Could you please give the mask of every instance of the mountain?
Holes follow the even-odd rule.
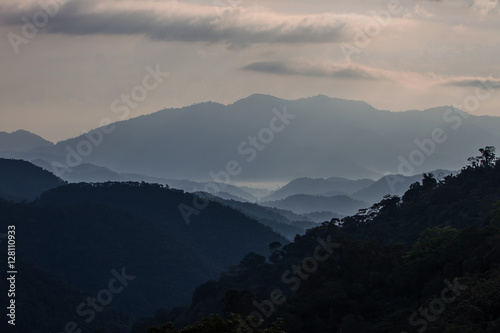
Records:
[[[26,161],[0,158],[0,198],[17,201],[26,200],[32,200],[39,196],[42,192],[64,184],[64,181],[58,178],[51,173]]]
[[[265,207],[255,203],[244,202],[215,196],[216,195],[205,194],[210,196],[210,200],[218,202],[241,212],[264,225],[268,226],[291,241],[297,234],[303,234],[308,229],[316,226],[315,220],[303,215],[299,215],[287,210],[285,210],[269,207]],[[335,214],[330,213],[329,221]]]
[[[411,184],[422,181],[423,177],[422,175],[409,176],[399,175],[386,175],[371,185],[356,192],[350,195],[355,199],[365,201],[370,203],[374,203],[382,200],[385,195],[394,195],[401,196],[409,189]],[[438,170],[429,172],[438,178],[440,178],[452,174],[456,174],[457,172],[446,170]]]
[[[339,177],[331,177],[327,179],[319,178],[310,178],[304,177],[302,178],[298,178],[293,180],[274,192],[270,195],[262,199],[264,201],[270,201],[284,199],[290,196],[300,194],[331,196],[345,194],[350,194],[373,184],[375,181],[370,179],[352,180]]]
[[[205,280],[216,277],[223,269],[238,262],[247,252],[268,253],[268,243],[278,241],[287,244],[287,240],[261,224],[237,211],[214,202],[207,202],[202,210],[198,204],[201,198],[178,190],[172,190],[157,184],[137,183],[109,183],[84,183],[64,185],[43,193],[39,199],[29,204],[11,204],[3,202],[1,206],[3,217],[0,223],[2,230],[7,230],[7,225],[16,224],[16,231],[20,236],[16,245],[30,261],[48,270],[57,272],[63,279],[81,290],[91,292],[98,291],[110,278],[110,271],[123,269],[138,278],[124,292],[124,296],[116,300],[116,305],[132,315],[144,314],[160,307],[170,307],[187,303],[194,288]],[[199,208],[187,221],[183,215],[182,206],[190,213]]]
[[[220,198],[227,200],[232,200],[242,202],[247,202],[249,201],[238,196],[231,194],[227,192],[216,192],[215,195]]]
[[[500,289],[500,160],[483,153],[457,175],[449,175],[439,181],[432,175],[425,175],[420,183],[414,184],[402,197],[388,196],[368,209],[338,221],[326,222],[297,237],[288,245],[273,244],[273,251],[268,260],[255,254],[248,254],[239,264],[217,280],[208,281],[198,287],[193,294],[191,306],[171,311],[161,323],[147,317],[140,321],[141,327],[163,325],[172,333],[233,332],[320,333],[324,332],[369,333],[398,332],[500,332],[500,313],[498,293]],[[150,330],[132,330],[132,333],[155,332],[154,328]],[[180,328],[189,325],[185,329],[176,330],[170,321]]]
[[[309,220],[319,223],[325,222],[326,221],[330,221],[333,219],[340,219],[346,216],[342,215],[329,211],[321,211],[319,212],[315,212],[302,214],[301,216],[303,216]]]
[[[61,178],[68,182],[72,183],[85,182],[95,182],[118,181],[125,181],[132,180],[127,177],[123,175],[113,171],[106,167],[102,167],[87,163],[83,163],[71,169],[71,171],[65,172],[61,174]],[[48,171],[53,171],[51,164],[41,159],[37,159],[30,162],[43,168]]]
[[[48,141],[37,135],[27,131],[23,130],[18,130],[11,133],[4,132],[0,132],[0,151],[7,152],[25,152],[41,147],[52,147],[53,143]]]
[[[188,192],[207,192],[218,196],[242,201],[254,202],[258,199],[246,190],[234,185],[225,183],[211,182],[197,182],[186,180],[168,180],[167,183],[172,187],[176,188],[181,189]]]
[[[411,175],[441,168],[453,170],[459,168],[464,160],[475,152],[478,146],[500,145],[500,117],[470,115],[449,107],[439,107],[422,111],[390,112],[376,109],[365,103],[332,98],[323,95],[291,101],[264,95],[253,95],[229,105],[208,102],[177,109],[165,109],[152,114],[114,123],[74,138],[60,142],[52,147],[41,147],[29,152],[6,154],[28,160],[39,158],[73,167],[85,162],[106,167],[121,173],[135,173],[170,179],[190,179],[203,182],[252,182],[283,181],[303,177],[328,177],[332,175],[351,179],[378,178],[389,173]]]
[[[329,211],[343,215],[351,215],[356,213],[359,209],[369,207],[369,203],[357,200],[345,195],[339,195],[328,197],[312,195],[298,194],[300,195],[294,195],[281,200],[261,202],[261,205],[269,207],[273,207],[281,209],[290,210],[295,213],[300,214],[306,214],[316,212]]]
[[[255,198],[258,200],[271,194],[273,191],[269,189],[265,188],[254,187],[250,187],[242,185],[238,185],[238,187],[244,191],[249,193]]]
[[[189,192],[203,191],[205,189],[209,190],[213,194],[231,196],[231,198],[238,199],[245,201],[256,201],[255,197],[247,191],[237,186],[231,184],[215,183],[216,187],[206,185],[213,183],[203,183],[187,180],[180,180],[168,179],[130,173],[119,173],[107,168],[87,163],[83,163],[71,168],[67,168],[65,172],[61,172],[61,178],[69,183],[87,182],[128,181],[132,181],[153,183],[167,185],[172,188],[179,189]],[[42,159],[34,159],[32,163],[48,171],[55,171],[50,163]],[[260,189],[253,189],[257,194]],[[219,190],[224,189],[224,191]]]

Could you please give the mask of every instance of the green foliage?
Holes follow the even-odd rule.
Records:
[[[407,253],[404,259],[411,260],[414,258],[421,257],[431,251],[438,256],[442,255],[443,250],[453,241],[457,239],[459,235],[459,231],[451,226],[447,226],[440,228],[438,227],[426,229],[420,236],[416,242],[413,246]]]

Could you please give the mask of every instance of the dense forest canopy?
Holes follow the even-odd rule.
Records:
[[[26,332],[44,330],[55,332],[64,331],[65,325],[96,333],[207,333],[254,332],[258,333],[391,332],[498,332],[500,328],[500,163],[492,146],[481,149],[459,173],[438,178],[431,174],[423,174],[422,181],[414,183],[402,197],[387,195],[379,202],[348,217],[331,219],[295,236],[292,243],[244,214],[214,201],[187,225],[178,211],[179,204],[196,200],[195,195],[154,184],[127,182],[63,184],[57,180],[49,184],[52,188],[31,202],[14,202],[0,199],[1,228],[14,223],[19,234],[19,260],[24,272],[19,277],[19,329]],[[130,284],[87,323],[75,310],[87,299],[94,297],[118,270],[130,277]],[[6,287],[7,280],[0,280],[0,287]]]
[[[284,246],[278,243],[271,243],[268,260],[255,254],[249,254],[236,266],[232,267],[217,280],[208,281],[195,290],[190,307],[173,309],[135,323],[133,333],[180,332],[184,333],[213,332],[344,332],[500,332],[500,161],[496,159],[494,147],[486,147],[464,167],[458,175],[438,179],[425,173],[422,183],[414,183],[403,197],[387,196],[380,202],[349,217],[326,222],[295,238],[294,242]],[[327,254],[316,249],[321,243],[339,244],[324,262],[310,259]]]

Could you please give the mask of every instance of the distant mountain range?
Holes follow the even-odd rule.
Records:
[[[223,198],[216,196],[208,194],[211,201],[215,201],[239,211],[252,218],[264,225],[271,227],[275,231],[283,235],[290,240],[293,240],[297,234],[304,234],[306,230],[317,225],[317,222],[331,221],[332,218],[341,216],[331,212],[323,212],[323,214],[301,215],[295,213],[290,210],[286,210],[270,207],[266,207],[258,204]]]
[[[278,208],[292,211],[305,217],[320,216],[329,216],[319,213],[325,211],[342,215],[348,215],[355,214],[358,209],[364,208],[383,199],[384,195],[395,195],[402,196],[413,183],[422,181],[423,176],[419,174],[414,176],[394,175],[387,175],[376,181],[370,179],[352,180],[338,177],[324,178],[301,178],[291,181],[268,196],[261,199],[260,204],[265,206]],[[446,170],[429,171],[438,179],[457,172]]]
[[[410,185],[416,182],[421,182],[423,178],[422,175],[409,176],[399,175],[386,175],[374,183],[351,194],[351,197],[368,202],[373,203],[380,201],[386,194],[401,196],[409,189]],[[456,175],[458,171],[442,170],[437,170],[428,172],[432,174],[438,179],[441,179],[446,176],[451,175]]]
[[[53,145],[32,137],[30,143],[22,145],[0,137],[0,156],[31,160],[42,159],[58,167],[56,171],[62,171],[64,166],[74,169],[84,163],[94,164],[122,173],[140,174],[168,179],[188,179],[200,182],[215,181],[220,183],[240,181],[251,182],[282,181],[304,177],[318,177],[327,178],[333,175],[351,179],[378,178],[389,173],[405,172],[407,176],[437,169],[458,170],[466,158],[474,154],[477,148],[488,145],[500,146],[500,117],[468,115],[449,107],[441,107],[420,111],[393,112],[378,110],[363,102],[330,98],[322,95],[291,101],[264,95],[253,95],[232,104],[203,103],[177,109],[165,109],[152,114],[114,123],[74,138]]]
[[[7,152],[27,152],[32,150],[36,148],[49,147],[55,146],[54,144],[33,133],[23,130],[18,130],[11,133],[4,132],[0,132],[0,151]]]
[[[96,182],[119,181],[123,182],[130,181],[135,181],[162,184],[174,188],[183,190],[187,192],[193,192],[202,191],[206,189],[210,190],[214,189],[218,190],[209,193],[218,195],[230,199],[253,202],[258,199],[249,192],[253,190],[249,188],[244,189],[230,184],[223,184],[217,183],[218,187],[205,187],[206,183],[198,182],[187,180],[178,180],[161,178],[129,173],[118,173],[108,168],[86,163],[84,163],[70,169],[72,170],[61,174],[61,179],[71,183],[86,182]],[[42,159],[37,159],[30,162],[48,171],[54,171],[50,163]],[[269,191],[254,189],[255,193],[268,193]],[[219,190],[224,188],[224,192]]]
[[[281,200],[261,202],[261,204],[268,207],[274,207],[280,209],[290,210],[298,214],[304,214],[325,211],[331,211],[343,215],[351,215],[356,213],[360,209],[369,207],[369,203],[357,200],[354,199],[346,195],[338,195],[329,197],[303,194],[296,194],[298,195],[293,195]]]
[[[339,177],[332,177],[327,179],[319,178],[310,178],[304,177],[295,179],[285,185],[268,196],[261,200],[266,201],[281,200],[293,195],[302,194],[329,196],[347,194],[351,194],[359,190],[367,187],[376,182],[371,179],[352,180]]]
[[[268,191],[239,187],[234,185],[217,183],[219,189],[224,187],[224,191],[210,193],[212,199],[239,210],[292,240],[296,233],[301,234],[315,222],[321,222],[353,214],[358,210],[379,201],[387,194],[401,196],[413,183],[422,181],[422,175],[409,176],[395,175],[387,175],[376,181],[370,179],[352,180],[339,177],[321,178],[301,178],[293,180],[265,197],[258,199],[248,192],[253,190],[256,194],[268,193]],[[83,182],[136,181],[165,185],[192,193],[203,192],[208,183],[204,183],[185,180],[175,180],[152,177],[136,174],[118,173],[104,167],[100,167],[90,164],[82,164],[74,168],[71,173],[62,174],[64,180],[58,178],[46,170],[51,170],[49,162],[39,159],[32,162],[38,166],[19,160],[0,159],[0,197],[14,201],[33,200],[43,192],[60,185],[67,181],[71,183]],[[432,172],[437,178],[456,173],[448,170],[437,170]],[[32,179],[27,188],[23,188],[24,179]],[[268,215],[271,208],[275,209],[272,218]],[[18,174],[21,170],[27,171],[19,178]],[[269,210],[262,213],[262,209]]]

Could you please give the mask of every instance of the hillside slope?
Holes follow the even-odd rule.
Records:
[[[425,174],[421,183],[414,183],[402,198],[388,196],[370,208],[340,221],[333,220],[310,230],[284,247],[274,243],[269,261],[255,254],[250,254],[218,280],[205,282],[194,292],[192,306],[172,312],[167,317],[179,327],[198,321],[179,333],[217,332],[209,328],[217,325],[229,332],[239,332],[251,329],[255,332],[302,333],[343,332],[347,333],[368,332],[372,333],[395,332],[474,332],[491,333],[500,331],[500,312],[498,293],[500,289],[500,160],[495,160],[492,148],[488,147],[456,176],[449,176],[439,182],[431,175]],[[272,327],[277,318],[281,318],[280,328]],[[211,311],[225,317],[206,316]],[[159,324],[150,319],[149,324]]]
[[[228,207],[212,202],[197,215],[193,216],[189,225],[184,220],[179,210],[179,204],[192,204],[195,199],[193,195],[154,184],[138,183],[114,183],[92,184],[80,183],[62,186],[46,192],[35,202],[27,204],[0,203],[3,218],[0,222],[0,228],[6,231],[6,225],[15,225],[19,236],[18,247],[24,256],[43,268],[57,273],[65,280],[80,290],[91,292],[101,289],[108,282],[111,269],[124,270],[137,277],[123,293],[124,297],[116,300],[116,305],[132,315],[145,314],[158,308],[177,306],[187,303],[194,288],[205,280],[216,277],[224,268],[236,263],[249,251],[267,253],[269,242],[278,241],[286,243],[286,239],[275,233],[269,228]]]
[[[51,173],[26,161],[0,158],[0,198],[17,201],[24,200],[31,200],[36,198],[43,192],[64,184],[64,181],[58,178]]]
[[[170,179],[191,179],[199,181],[211,181],[222,178],[229,162],[236,161],[241,168],[229,181],[251,182],[284,181],[301,177],[329,177],[333,175],[352,179],[365,178],[377,178],[388,173],[400,173],[401,158],[408,160],[411,153],[426,143],[425,163],[410,169],[410,173],[417,174],[441,168],[455,170],[479,147],[490,144],[500,146],[500,133],[492,129],[500,127],[500,118],[469,115],[466,122],[461,119],[461,111],[446,106],[422,111],[393,112],[378,110],[365,103],[319,96],[291,101],[264,95],[253,95],[227,106],[215,103],[203,103],[177,109],[167,109],[114,124],[58,143],[52,147],[38,148],[33,152],[8,155],[31,160],[41,158],[72,166],[89,163],[109,168],[118,172],[135,173]],[[447,140],[442,143],[428,142],[436,128],[441,128]],[[91,145],[91,154],[81,154],[82,147]],[[94,145],[89,140],[100,143]]]

